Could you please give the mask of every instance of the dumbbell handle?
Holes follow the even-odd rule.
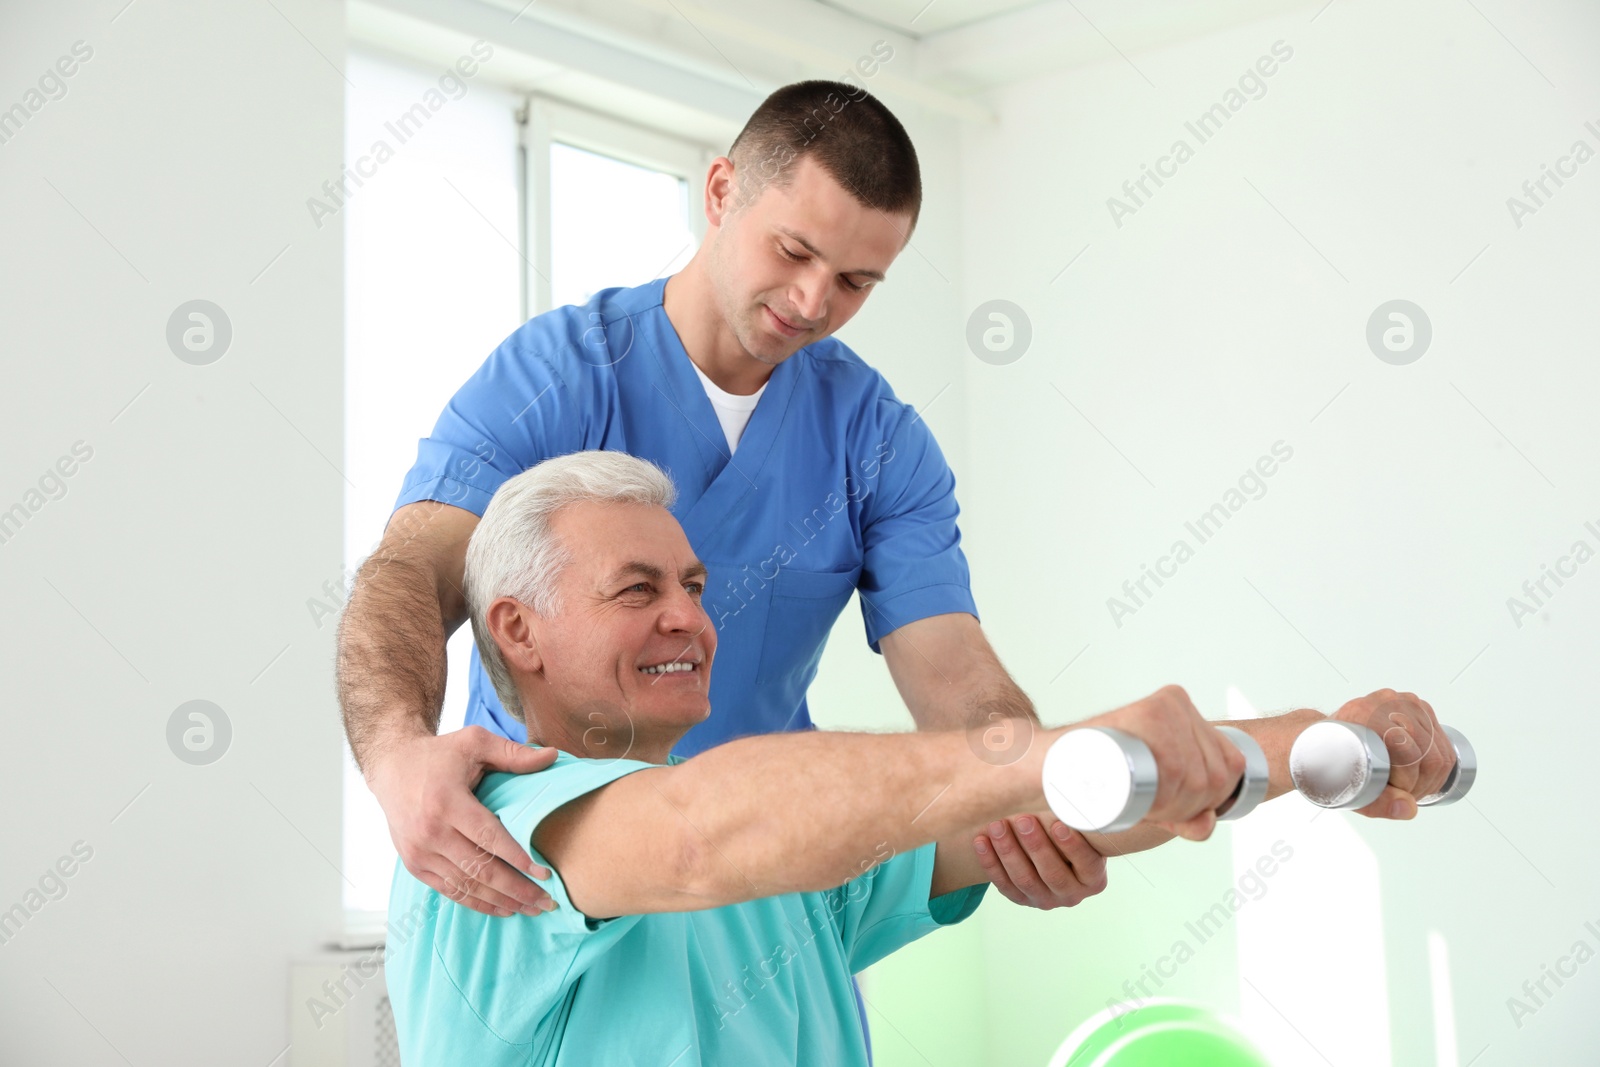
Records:
[[[1130,829],[1143,819],[1153,804],[1160,780],[1153,753],[1141,739],[1111,727],[1086,727],[1066,732],[1053,743],[1044,760],[1043,781],[1046,799],[1055,815],[1069,826],[1084,831],[1112,833]],[[1264,752],[1252,736],[1236,727],[1217,726],[1246,758],[1246,770],[1230,796],[1215,810],[1218,820],[1241,819],[1267,797],[1269,768]]]
[[[1370,727],[1346,720],[1325,719],[1301,731],[1290,751],[1290,773],[1298,791],[1317,806],[1333,809],[1360,809],[1378,800],[1389,781],[1391,762],[1383,737]],[[1418,806],[1437,806],[1453,803],[1466,795],[1475,781],[1477,766],[1475,751],[1461,731],[1441,724],[1441,730],[1452,745],[1455,762],[1448,778],[1439,791],[1417,799]]]
[[[1236,727],[1222,725],[1215,727],[1231,740],[1246,758],[1246,768],[1227,799],[1214,811],[1219,821],[1237,820],[1248,814],[1266,798],[1270,783],[1270,769],[1265,753],[1251,735]]]

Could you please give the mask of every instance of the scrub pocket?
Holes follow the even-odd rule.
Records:
[[[805,571],[784,567],[772,581],[772,597],[766,623],[757,680],[759,686],[793,686],[795,703],[803,696],[803,688],[810,680],[820,659],[829,632],[856,588],[862,568],[859,564],[852,569],[835,572]]]

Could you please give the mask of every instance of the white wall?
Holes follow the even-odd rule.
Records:
[[[1256,981],[1316,1046],[1275,1031],[1274,1063],[1436,1063],[1426,934],[1441,931],[1451,958],[1460,1063],[1586,1063],[1600,1031],[1593,1011],[1600,970],[1583,969],[1536,1015],[1515,1026],[1505,1001],[1583,937],[1594,950],[1600,868],[1579,830],[1590,807],[1587,767],[1600,735],[1591,712],[1600,564],[1582,566],[1539,614],[1516,626],[1506,601],[1580,539],[1600,549],[1600,480],[1596,474],[1594,303],[1600,162],[1590,162],[1519,230],[1505,201],[1580,138],[1600,150],[1596,9],[1577,5],[1339,2],[1198,40],[1015,86],[994,96],[1000,126],[963,138],[965,309],[999,297],[1024,307],[1034,330],[1030,351],[1009,367],[971,360],[960,398],[969,415],[965,530],[986,630],[1048,722],[1084,717],[1179,682],[1210,717],[1226,717],[1229,685],[1261,710],[1339,704],[1383,686],[1416,691],[1474,740],[1484,768],[1470,802],[1398,825],[1346,818],[1377,861],[1393,1045],[1357,1061],[1343,1051],[1341,1032],[1365,1030],[1302,936],[1367,905],[1359,891],[1284,877],[1270,888],[1284,923],[1276,945],[1300,980]],[[1079,1019],[1153,964],[1230,885],[1230,829],[1203,846],[1182,843],[1112,870],[1110,891],[1067,915],[984,909],[993,1062],[1039,1062],[1047,1046],[1016,1041],[1040,1017]],[[1178,538],[1280,439],[1294,457],[1139,610],[1116,625],[1106,603]],[[1294,56],[1119,229],[1105,203],[1179,137],[1280,39]],[[1380,362],[1363,339],[1368,315],[1393,297],[1417,302],[1433,320],[1432,348],[1407,367]],[[1227,943],[1185,966],[1165,990],[1260,1020],[1275,1014],[1247,996]]]
[[[0,149],[0,338],[6,362],[0,507],[10,508],[80,439],[94,452],[0,549],[7,690],[0,746],[0,800],[7,815],[0,855],[0,910],[27,903],[44,875],[79,842],[90,855],[12,936],[0,946],[0,1062],[82,1064],[278,1063],[288,1041],[288,959],[339,933],[340,733],[332,686],[332,629],[313,626],[304,601],[341,572],[342,316],[341,228],[313,228],[304,201],[341,168],[343,7],[297,0],[242,6],[115,0],[91,5],[6,5],[0,17],[0,107],[10,107],[79,40],[93,53]],[[209,366],[180,362],[165,339],[169,315],[193,298],[214,301],[232,322],[231,346]],[[232,725],[226,754],[207,766],[183,763],[167,745],[168,720],[182,703],[213,701]]]

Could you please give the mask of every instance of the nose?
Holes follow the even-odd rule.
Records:
[[[791,294],[796,311],[804,320],[804,325],[814,326],[822,322],[826,316],[825,305],[826,279],[819,280],[814,274],[808,274],[796,284]]]
[[[661,632],[668,634],[696,634],[707,626],[709,619],[701,604],[682,587],[678,587],[676,591],[665,599],[658,622]]]

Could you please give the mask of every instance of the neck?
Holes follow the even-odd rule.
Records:
[[[549,746],[582,759],[627,759],[665,765],[672,749],[686,731],[678,727],[664,733],[625,722],[620,730],[610,730],[601,725],[598,729],[592,720],[573,723],[561,722],[546,723],[538,716],[527,723],[528,745],[534,747]]]
[[[722,390],[738,395],[752,395],[769,379],[775,367],[757,359],[744,348],[723,316],[704,268],[705,244],[684,268],[668,278],[663,295],[663,308],[691,361]]]

